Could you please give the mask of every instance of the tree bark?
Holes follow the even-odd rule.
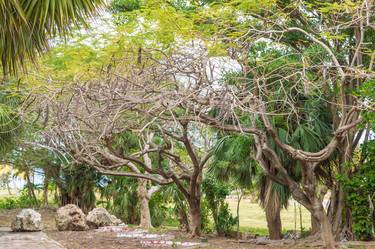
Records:
[[[140,227],[145,228],[147,229],[152,228],[151,217],[149,206],[149,198],[147,188],[147,180],[143,179],[138,179],[138,195],[140,203]]]
[[[239,193],[238,196],[237,205],[236,209],[237,219],[237,229],[236,234],[238,240],[240,237],[240,215],[239,217],[240,213],[239,215],[240,207],[240,203],[242,199],[243,195],[243,193],[240,189],[239,191],[241,191],[240,195]]]
[[[198,198],[194,198],[196,199],[190,199],[189,202],[189,218],[190,222],[189,223],[191,235],[193,237],[197,237],[201,235],[201,216],[200,203],[200,199]]]
[[[318,221],[314,216],[315,215],[311,214],[311,235],[314,235],[319,233],[320,231],[320,225]]]
[[[305,194],[299,187],[290,185],[291,190],[293,198],[301,204],[307,209],[309,210],[316,220],[320,226],[320,235],[324,245],[324,248],[328,249],[332,249],[336,248],[336,243],[334,237],[331,223],[324,209],[322,201],[317,196],[314,192],[316,187],[311,186],[309,193]]]
[[[182,205],[177,205],[176,210],[176,212],[179,222],[180,225],[179,228],[181,231],[186,231],[184,232],[190,233],[189,220],[188,214],[187,213],[183,207]]]
[[[8,179],[5,184],[6,184],[6,187],[9,195],[13,195],[12,194],[10,187]]]
[[[265,208],[266,219],[267,221],[267,225],[269,233],[269,238],[272,240],[278,240],[282,239],[282,225],[280,215],[280,209],[273,210],[269,208]]]
[[[45,176],[44,178],[43,191],[44,207],[47,208],[49,207],[48,200],[48,180]]]
[[[25,171],[26,178],[28,191],[29,196],[32,197],[36,205],[37,205],[37,198],[33,188],[33,185],[30,178],[30,173],[27,169],[27,171]]]
[[[324,245],[326,249],[333,249],[337,248],[336,245],[336,244],[332,230],[332,226],[327,216],[324,211],[323,206],[316,208],[314,214],[315,218],[318,220],[321,225],[321,237],[323,241]]]

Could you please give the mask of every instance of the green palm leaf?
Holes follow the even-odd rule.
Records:
[[[66,36],[71,33],[73,25],[81,23],[85,24],[85,19],[93,14],[104,2],[103,0],[0,0],[0,51],[1,63],[4,75],[13,74],[17,73],[20,67],[24,67],[26,59],[34,61],[37,55],[45,51],[48,47],[48,39],[56,35]]]

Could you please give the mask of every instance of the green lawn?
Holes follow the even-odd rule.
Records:
[[[8,190],[4,189],[0,189],[0,198],[5,197],[10,197],[9,192],[8,194]],[[17,191],[12,189],[11,192],[13,194],[17,193],[15,192]]]
[[[248,200],[241,200],[240,209],[240,224],[241,230],[246,231],[260,231],[257,233],[264,233],[261,231],[266,231],[267,227],[266,219],[265,214],[262,208],[256,203],[252,203]],[[288,208],[282,210],[281,215],[283,230],[294,230],[295,226],[295,218],[294,205],[295,204],[291,203]],[[310,215],[308,211],[303,207],[301,207],[302,215],[302,223],[304,230],[308,230],[311,226]],[[236,212],[237,200],[228,200],[229,206],[234,215]],[[299,206],[301,206],[297,203],[295,203],[297,212],[296,216],[297,222],[297,230],[300,230],[300,219]]]

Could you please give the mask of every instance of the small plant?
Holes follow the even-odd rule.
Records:
[[[215,178],[207,174],[202,184],[203,190],[205,194],[207,205],[211,212],[214,222],[216,232],[220,236],[228,236],[233,229],[233,228],[237,223],[237,216],[235,219],[232,215],[229,209],[229,207],[225,200],[227,196],[230,192],[230,187],[226,184],[218,182]]]

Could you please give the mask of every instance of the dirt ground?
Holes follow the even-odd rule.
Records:
[[[43,223],[45,231],[46,230],[56,230],[55,221],[55,210],[51,209],[41,209],[37,210],[42,216]],[[3,210],[0,209],[0,227],[10,227],[11,223],[14,219],[16,215],[21,209]]]
[[[75,232],[67,232],[49,231],[47,233],[49,237],[57,241],[68,249],[137,249],[142,247],[137,239],[117,238],[115,233],[105,233],[93,231]],[[291,245],[284,245],[280,244],[270,245],[257,245],[248,243],[238,243],[238,242],[223,238],[211,237],[213,238],[208,238],[208,242],[198,248],[209,249],[274,249],[278,248],[283,249],[291,248]],[[176,237],[178,241],[194,241],[199,242],[199,239],[193,240],[186,238],[177,237],[178,233]],[[171,248],[171,247],[145,247],[142,248]],[[305,248],[303,247],[293,247],[294,248]]]
[[[138,240],[129,238],[117,238],[116,233],[108,232],[99,232],[94,230],[77,232],[79,231],[66,231],[62,232],[56,230],[54,216],[55,211],[50,209],[40,209],[39,212],[41,213],[44,225],[44,232],[51,238],[55,240],[68,249],[135,249],[142,248]],[[242,241],[242,243],[232,239],[213,237],[215,236],[207,236],[207,242],[200,248],[209,249],[274,249],[278,248],[282,249],[299,248],[317,248],[321,247],[321,243],[318,241],[300,240],[284,240],[265,245],[256,244],[254,241]],[[0,210],[0,227],[10,227],[11,222],[19,211],[20,210]],[[341,245],[341,248],[371,248],[375,249],[375,241],[371,242],[347,242]],[[200,239],[191,240],[186,234],[175,231],[168,231],[168,233],[173,234],[178,241],[192,241],[201,242]],[[166,247],[142,247],[145,248],[168,248]]]

